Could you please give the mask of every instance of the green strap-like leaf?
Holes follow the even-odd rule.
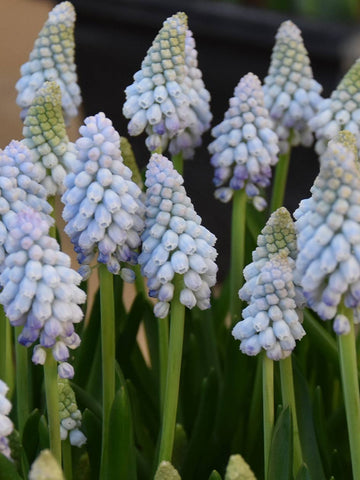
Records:
[[[292,425],[290,408],[286,407],[280,414],[275,424],[274,429],[270,451],[269,460],[269,465],[268,480],[290,480],[292,473],[292,461],[293,455],[292,436]]]

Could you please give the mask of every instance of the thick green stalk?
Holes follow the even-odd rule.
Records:
[[[302,453],[299,432],[297,418],[295,396],[293,378],[292,360],[291,355],[279,362],[280,369],[281,385],[282,398],[283,402],[283,407],[289,406],[292,415],[293,435],[293,472],[295,478],[303,462],[302,457]]]
[[[160,413],[163,413],[165,391],[166,387],[167,370],[168,364],[169,340],[169,320],[167,316],[166,318],[162,319],[157,319],[158,324],[159,346],[159,357],[160,379]]]
[[[57,368],[57,363],[52,354],[51,350],[48,350],[44,367],[44,374],[45,386],[46,402],[48,418],[48,423],[50,442],[50,449],[53,455],[61,466],[61,449],[60,426],[59,405],[58,388],[57,377],[58,379]]]
[[[13,344],[12,331],[10,323],[5,314],[4,310],[3,305],[0,305],[0,378],[6,383],[9,388],[8,396],[11,398],[14,389],[15,379],[13,357]]]
[[[360,410],[359,389],[356,352],[355,343],[355,335],[353,317],[353,311],[342,305],[339,309],[339,313],[345,314],[349,321],[352,328],[348,334],[338,336],[339,357],[343,392],[346,414],[349,438],[353,475],[354,480],[360,478]]]
[[[282,206],[283,206],[288,174],[290,160],[291,150],[291,144],[292,134],[290,134],[289,141],[289,147],[287,152],[279,155],[279,160],[276,166],[273,187],[270,209],[270,212],[273,212]]]
[[[264,476],[265,480],[268,478],[269,461],[269,457],[274,421],[274,362],[266,356],[266,352],[263,352],[262,363],[262,369],[263,377],[262,375],[263,395],[263,421],[264,443],[264,470],[265,474]]]
[[[51,196],[49,197],[48,198],[48,202],[51,206],[53,209],[51,213],[51,217],[54,219],[54,223],[53,224],[50,228],[49,231],[49,235],[54,238],[56,238],[56,225],[55,220],[56,220],[55,201],[56,200],[55,196]]]
[[[72,480],[73,476],[72,475],[72,457],[71,446],[69,436],[62,442],[63,466],[64,475],[66,480]]]
[[[15,346],[16,368],[16,400],[17,410],[18,430],[21,435],[30,411],[29,404],[29,382],[28,359],[28,349],[22,345],[20,345],[17,339],[21,332],[23,327],[15,327]]]
[[[183,285],[183,280],[182,276],[176,275],[174,280],[175,282],[175,290],[173,299],[171,303],[170,322],[170,338],[168,360],[168,365],[162,422],[158,464],[163,461],[171,461],[173,449],[176,421],[180,377],[182,354],[184,330],[185,312],[185,307],[181,304],[179,299],[181,289]]]
[[[245,190],[239,190],[234,193],[233,199],[232,212],[231,248],[230,271],[230,311],[232,325],[238,321],[241,309],[241,302],[237,293],[243,284],[243,275],[245,251],[246,214],[246,208],[247,196]]]
[[[109,430],[109,421],[112,404],[115,396],[115,317],[114,300],[113,277],[104,264],[99,264],[100,301],[101,319],[101,335],[102,357],[102,377],[103,399],[102,437],[101,474],[101,478],[107,478],[105,470],[107,461],[106,459],[108,450]]]
[[[183,175],[183,156],[182,152],[172,156],[172,160],[174,167],[177,171],[179,173],[182,175]]]

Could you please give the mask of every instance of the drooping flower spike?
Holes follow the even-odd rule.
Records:
[[[11,460],[11,452],[9,444],[8,436],[12,433],[14,427],[12,422],[8,416],[11,410],[12,406],[10,401],[5,397],[9,389],[5,382],[0,379],[0,454],[4,455]]]
[[[146,277],[150,296],[159,299],[154,308],[154,314],[161,319],[167,316],[174,291],[174,276],[178,274],[183,276],[183,286],[180,296],[180,302],[190,309],[197,305],[200,309],[210,308],[210,287],[215,284],[217,267],[214,261],[217,255],[214,245],[216,240],[215,236],[201,225],[201,219],[196,213],[190,199],[186,194],[181,175],[175,170],[172,163],[165,157],[159,154],[153,154],[150,159],[146,174],[146,211],[145,230],[142,236],[142,251],[138,259],[142,274]]]
[[[32,151],[33,157],[33,161],[36,162],[39,173],[39,181],[46,189],[48,195],[62,194],[65,190],[64,181],[66,174],[75,167],[76,159],[76,149],[74,144],[69,141],[66,131],[61,104],[61,93],[59,85],[55,82],[45,82],[43,85],[36,93],[32,103],[27,112],[24,122],[23,133],[24,137],[23,143]]]
[[[308,122],[317,112],[323,99],[320,95],[323,87],[314,79],[307,50],[304,45],[300,30],[294,23],[289,20],[281,24],[277,33],[268,74],[264,80],[265,105],[268,109],[274,122],[274,129],[279,136],[281,153],[286,153],[289,149],[290,144],[295,146],[301,144],[307,147],[313,143],[313,137]]]
[[[66,177],[65,184],[67,189],[62,198],[64,204],[63,217],[66,223],[65,231],[70,237],[78,256],[78,261],[82,265],[81,274],[86,278],[90,273],[89,263],[97,256],[97,261],[106,264],[109,271],[115,274],[121,274],[125,281],[134,281],[134,272],[128,268],[122,268],[122,263],[136,264],[137,254],[136,250],[140,244],[140,236],[144,228],[143,216],[144,212],[144,206],[141,200],[141,190],[132,180],[132,171],[124,165],[120,149],[120,137],[118,133],[113,127],[111,122],[102,112],[85,119],[85,125],[80,127],[81,136],[76,143],[78,154],[76,169]]]
[[[66,440],[69,436],[70,444],[74,446],[80,447],[87,441],[86,437],[80,429],[82,417],[80,410],[78,408],[74,392],[70,385],[69,381],[66,379],[58,379],[59,404],[60,426],[60,430],[61,440]]]
[[[39,364],[44,364],[49,349],[56,361],[60,363],[58,369],[59,375],[64,378],[71,378],[74,373],[73,368],[67,361],[70,355],[69,349],[77,348],[81,340],[74,330],[74,324],[82,321],[83,313],[79,305],[85,301],[86,295],[78,286],[81,281],[81,276],[70,267],[70,257],[61,251],[56,240],[49,236],[49,223],[36,211],[29,207],[3,220],[9,232],[4,245],[7,253],[4,264],[4,268],[0,276],[0,283],[3,289],[0,295],[0,301],[12,326],[24,326],[18,338],[19,343],[25,346],[29,346],[39,340],[39,344],[34,347],[33,362]]]
[[[215,140],[207,147],[212,155],[211,162],[215,169],[214,183],[216,188],[215,197],[224,202],[230,201],[235,190],[245,189],[248,196],[253,199],[253,203],[258,210],[263,210],[266,206],[266,201],[261,194],[260,189],[269,185],[271,176],[271,167],[277,163],[279,147],[277,135],[271,130],[272,122],[264,105],[264,97],[260,81],[256,75],[248,72],[240,81],[234,91],[234,95],[229,102],[230,106],[222,122],[211,130]]]
[[[22,109],[21,117],[25,118],[28,109],[32,104],[37,91],[47,81],[54,81],[60,86],[62,95],[62,107],[66,123],[78,114],[78,108],[81,102],[81,95],[77,81],[76,66],[74,60],[75,55],[74,26],[76,14],[73,5],[67,0],[54,7],[36,40],[28,61],[21,68],[21,77],[15,86],[18,92],[17,103]]]
[[[185,158],[193,157],[194,149],[201,141],[201,135],[209,126],[211,119],[209,108],[210,95],[204,86],[201,72],[197,67],[197,54],[192,34],[187,28],[187,17],[182,11],[166,19],[142,63],[141,69],[134,76],[134,82],[125,90],[126,96],[126,101],[123,107],[123,115],[131,120],[128,125],[129,134],[135,136],[140,134],[145,130],[148,135],[146,142],[147,148],[152,152],[159,148],[164,151],[170,142],[170,151],[174,154],[182,152]]]
[[[305,332],[301,324],[304,301],[296,276],[295,268],[296,250],[296,238],[294,224],[288,211],[283,207],[273,213],[258,238],[258,246],[253,253],[253,262],[243,269],[246,282],[239,292],[240,298],[250,303],[242,312],[243,320],[237,323],[232,331],[234,338],[241,341],[240,348],[242,352],[248,355],[256,355],[264,348],[268,357],[273,360],[278,360],[288,357],[295,347],[296,340],[300,340],[304,336]]]
[[[336,315],[340,304],[343,300],[346,307],[354,309],[354,322],[360,322],[360,175],[355,138],[350,132],[342,131],[331,141],[320,159],[320,171],[311,189],[311,197],[302,201],[295,213],[299,253],[296,262],[296,267],[308,305],[324,320],[333,319]],[[343,333],[346,324],[341,317],[333,324],[338,333]]]
[[[350,69],[333,92],[332,91],[331,97],[325,100],[321,103],[317,114],[309,120],[309,126],[314,132],[317,140],[315,146],[315,148],[318,154],[323,154],[326,149],[328,141],[335,137],[340,130],[346,130],[355,135],[358,150],[360,147],[360,59],[358,59]]]

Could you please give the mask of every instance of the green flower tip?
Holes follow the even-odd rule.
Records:
[[[338,91],[343,90],[347,90],[350,94],[354,94],[360,90],[360,58],[355,61],[355,62],[352,66],[348,71],[340,82],[337,88]]]
[[[257,480],[254,474],[248,465],[240,454],[231,455],[227,466],[225,476],[225,480]]]
[[[29,480],[65,480],[64,476],[60,467],[56,460],[53,456],[49,449],[41,451],[39,455],[32,465],[31,469],[29,473]]]
[[[355,158],[357,158],[357,154],[356,137],[350,132],[346,130],[342,130],[335,136],[331,142],[335,143],[339,143],[341,144],[349,150],[355,155]]]
[[[178,472],[169,461],[163,461],[159,465],[155,475],[154,480],[181,480],[181,478]]]
[[[280,207],[279,209],[273,212],[258,238],[258,246],[265,246],[269,253],[279,253],[286,248],[288,252],[292,258],[296,259],[296,235],[294,223],[288,210],[284,207]]]

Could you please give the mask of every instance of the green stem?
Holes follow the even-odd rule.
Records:
[[[142,293],[142,294],[145,300],[147,298],[147,294],[145,285],[144,281],[144,277],[141,275],[140,266],[138,263],[134,268],[135,274],[135,285],[137,293]]]
[[[5,314],[4,309],[2,305],[0,305],[0,378],[6,383],[9,388],[8,396],[11,398],[14,389],[15,377],[14,373],[13,352],[13,344],[12,331],[10,323]]]
[[[113,277],[104,264],[99,264],[100,301],[101,319],[101,335],[102,357],[102,376],[103,398],[102,440],[101,471],[101,478],[106,479],[106,470],[109,435],[109,421],[112,404],[115,396],[115,319],[114,300]]]
[[[28,359],[28,349],[22,345],[20,345],[17,339],[21,332],[23,327],[15,327],[15,346],[16,368],[16,396],[17,408],[18,430],[21,436],[30,411],[29,404],[29,382]]]
[[[179,299],[181,289],[183,285],[183,280],[181,276],[176,275],[174,280],[175,282],[175,290],[173,299],[171,303],[170,336],[167,373],[162,426],[161,433],[158,465],[162,461],[171,461],[174,441],[177,409],[180,377],[182,354],[184,330],[185,310]]]
[[[50,449],[53,455],[61,466],[61,447],[60,428],[59,405],[57,376],[57,363],[52,354],[51,350],[48,350],[44,367],[44,374],[45,386],[46,400],[48,419],[48,423],[50,442]]]
[[[289,140],[289,147],[287,152],[279,155],[279,160],[276,167],[275,172],[275,176],[273,186],[272,196],[271,200],[270,211],[273,212],[282,206],[283,206],[288,174],[290,160],[291,148],[292,133],[290,133]]]
[[[238,292],[243,284],[243,275],[245,251],[246,214],[246,206],[247,196],[244,190],[239,190],[234,193],[232,209],[231,251],[230,280],[230,311],[232,325],[238,321],[241,308],[241,302],[238,296]]]
[[[51,237],[56,239],[56,226],[55,219],[56,221],[55,200],[55,196],[52,196],[48,197],[48,202],[51,206],[53,209],[51,213],[51,217],[54,219],[54,223],[53,224],[50,228],[49,230],[49,234]]]
[[[263,378],[262,382],[263,388],[263,420],[264,442],[264,469],[265,473],[264,478],[267,480],[268,476],[269,462],[269,456],[272,436],[274,421],[274,365],[272,360],[267,357],[266,352],[263,352],[262,365]]]
[[[169,340],[169,321],[167,317],[163,319],[157,319],[158,323],[159,347],[159,355],[160,377],[160,410],[161,414],[163,413],[164,401],[166,382],[168,362]]]
[[[175,169],[182,175],[183,175],[183,156],[182,152],[172,156],[172,161]]]
[[[292,415],[293,435],[293,449],[294,453],[293,460],[293,473],[296,478],[297,473],[303,462],[302,457],[302,453],[299,432],[297,418],[295,396],[293,378],[292,359],[290,355],[289,357],[279,361],[280,370],[282,398],[283,402],[283,407],[289,406]]]
[[[355,341],[355,335],[353,317],[353,311],[347,308],[342,305],[339,309],[339,313],[343,313],[349,320],[351,328],[348,334],[338,336],[339,357],[343,391],[349,438],[352,466],[354,479],[360,479],[360,412],[359,387],[358,379]]]
[[[71,446],[69,436],[62,442],[63,466],[64,475],[66,480],[72,480],[72,457]]]

